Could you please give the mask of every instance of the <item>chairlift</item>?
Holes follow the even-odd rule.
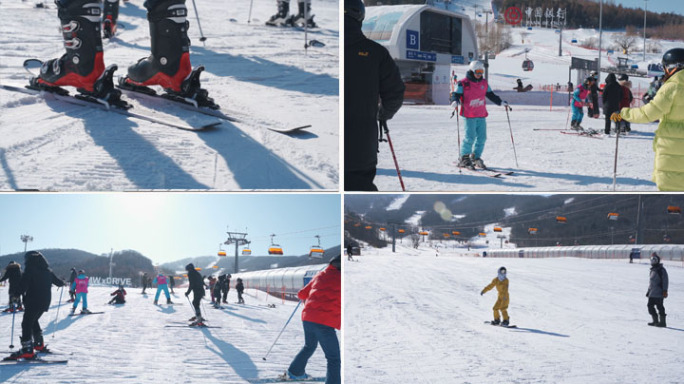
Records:
[[[311,247],[309,255],[310,256],[308,257],[322,259],[325,254],[325,250],[321,247],[320,242],[320,237],[321,236],[317,235],[315,236],[318,240],[318,244]]]
[[[220,257],[224,257],[228,255],[227,254],[226,251],[222,249],[221,244],[219,244],[219,247],[217,255]]]
[[[531,71],[534,69],[534,65],[533,61],[529,59],[525,59],[522,64],[522,67],[524,71]]]
[[[273,238],[277,235],[273,234],[271,236],[270,234],[271,240],[271,244],[268,249],[268,254],[271,255],[283,255],[283,251],[280,245],[273,243]]]
[[[482,232],[481,231],[478,235],[480,236],[478,237],[483,237],[483,238],[487,236],[486,233]]]
[[[379,229],[379,230],[384,232],[385,230],[386,232],[386,228],[382,227],[380,228]]]
[[[538,231],[538,228],[531,227],[529,228],[528,229],[528,233],[531,235],[536,235]]]
[[[500,227],[494,227],[493,230],[495,232],[502,232],[502,228]]]
[[[372,227],[371,225],[367,225],[366,227],[365,225],[365,229],[369,230],[373,228]]]
[[[619,213],[617,213],[611,212],[610,214],[609,212],[607,217],[609,220],[616,221],[617,221],[619,217]]]
[[[420,230],[419,235],[426,236],[430,233],[427,231],[421,231]]]
[[[459,236],[461,233],[458,231],[452,231],[452,235],[457,236]]]
[[[681,208],[678,206],[676,206],[668,205],[667,209],[667,213],[669,214],[676,215],[680,215],[681,213]]]
[[[403,234],[405,233],[405,230],[403,229],[398,229],[398,233]]]
[[[557,216],[556,219],[557,222],[561,224],[566,224],[567,222],[567,218],[563,216]]]
[[[362,225],[360,223],[356,223],[355,222],[354,227],[359,227]]]
[[[253,253],[252,252],[249,246],[244,246],[241,252],[242,257],[243,256],[249,256]]]
[[[449,238],[450,236],[451,235],[447,233],[443,233],[443,237],[445,238]]]
[[[213,269],[217,269],[220,267],[217,265],[213,265],[212,267]]]
[[[667,243],[670,243],[671,241],[672,240],[670,235],[666,234],[663,237],[663,241]]]

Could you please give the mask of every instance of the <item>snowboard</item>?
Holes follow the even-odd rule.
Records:
[[[295,380],[276,378],[252,379],[247,379],[248,383],[252,384],[273,383],[295,383],[318,382],[325,382],[326,378],[324,377],[312,377],[308,379]]]
[[[517,325],[509,325],[507,326],[499,324],[498,326],[500,327],[509,328],[517,328]],[[493,325],[491,321],[485,321],[486,324]]]

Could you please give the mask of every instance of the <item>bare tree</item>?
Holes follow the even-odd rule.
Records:
[[[628,26],[624,34],[617,35],[612,39],[615,44],[623,53],[628,54],[631,49],[636,45],[637,39],[635,32],[634,26]]]

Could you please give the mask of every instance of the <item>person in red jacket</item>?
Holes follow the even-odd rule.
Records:
[[[326,384],[341,384],[341,359],[339,343],[335,330],[341,328],[341,256],[337,256],[330,261],[328,268],[318,273],[303,289],[298,292],[298,297],[305,301],[302,313],[302,319],[305,337],[305,345],[296,356],[282,378],[288,380],[300,380],[309,378],[305,371],[308,360],[314,353],[319,343],[325,355],[327,362]]]

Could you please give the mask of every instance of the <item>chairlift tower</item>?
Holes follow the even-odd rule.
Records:
[[[251,243],[246,239],[247,233],[232,232],[228,231],[227,233],[228,237],[224,244],[227,245],[235,244],[235,256],[234,273],[238,273],[238,250],[239,246],[245,245]]]
[[[29,235],[21,235],[20,238],[23,243],[24,241],[25,246],[24,249],[24,253],[26,253],[27,249],[27,243],[33,241],[33,237]]]

